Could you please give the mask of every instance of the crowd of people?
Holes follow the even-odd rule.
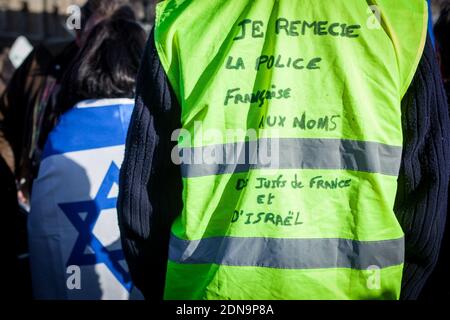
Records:
[[[134,126],[128,137],[148,146],[147,130],[137,117],[145,113],[133,113],[134,99],[138,98],[138,105],[149,105],[154,98],[164,105],[156,112],[164,115],[164,127],[179,127],[179,112],[165,106],[175,101],[174,93],[170,90],[161,65],[155,62],[154,33],[149,37],[126,0],[88,0],[82,8],[82,23],[72,42],[63,45],[39,44],[15,72],[0,57],[0,180],[1,210],[6,231],[3,235],[9,277],[7,283],[8,290],[15,298],[58,299],[124,299],[160,296],[164,286],[163,279],[148,280],[143,269],[152,263],[142,260],[166,249],[154,243],[146,249],[139,231],[133,230],[133,221],[127,221],[126,212],[133,205],[131,197],[140,197],[141,210],[152,210],[151,200],[142,205],[142,194],[129,195],[136,180],[152,179],[149,175],[155,175],[156,184],[149,187],[144,180],[146,191],[152,192],[151,198],[164,196],[172,188],[179,191],[181,178],[161,186],[162,180],[173,178],[170,170],[157,173],[144,165],[153,165],[170,159],[147,159],[140,148],[128,140],[124,166],[130,165],[131,157],[143,167],[129,166],[123,169],[120,183],[119,208],[122,214],[105,223],[101,218],[107,210],[115,210],[118,195],[114,188],[119,182],[119,171],[125,150],[115,147],[124,145],[129,125]],[[421,261],[416,261],[407,267],[414,273],[421,273],[430,279],[426,284],[414,282],[408,292],[411,298],[440,298],[449,293],[442,280],[450,278],[446,274],[449,267],[448,257],[450,251],[447,227],[440,253],[430,267],[429,260],[423,266],[413,267],[414,263],[420,265]],[[434,34],[436,41],[434,47],[429,44],[430,55],[437,54],[444,86],[450,98],[450,4],[444,4],[439,19],[429,34]],[[82,295],[69,286],[77,287],[77,279],[71,278],[73,265],[82,267],[82,275],[94,268],[98,274],[81,280],[82,288],[94,286],[97,291],[89,289]],[[109,272],[95,269],[95,261],[103,261]],[[154,139],[170,138],[171,132],[167,132],[167,137],[156,128]],[[102,241],[102,232],[114,229],[114,236],[108,235]],[[180,210],[176,202],[166,205],[172,210]],[[157,261],[156,270],[165,268],[164,263]],[[96,108],[103,108],[105,112],[89,113]],[[158,90],[147,90],[150,81]],[[125,269],[120,263],[126,259],[129,264]],[[120,240],[118,221],[124,238]],[[399,213],[408,209],[400,204]],[[151,224],[143,216],[141,223]],[[111,277],[116,279],[117,284],[111,285]],[[86,211],[86,219],[78,218]],[[72,195],[60,194],[61,190]],[[60,245],[65,241],[72,245]],[[410,187],[405,183],[404,191]]]
[[[42,43],[36,47],[12,76],[7,87],[2,92],[0,106],[0,152],[2,203],[2,212],[8,213],[8,234],[4,236],[9,242],[8,266],[11,274],[11,291],[18,297],[32,297],[27,239],[28,234],[26,223],[31,198],[33,182],[38,176],[41,159],[50,133],[54,130],[63,115],[81,101],[101,99],[133,98],[135,94],[135,81],[147,35],[137,19],[135,13],[126,0],[89,0],[82,8],[81,30],[76,30],[76,37],[72,42],[63,45]],[[78,139],[89,139],[86,132],[78,132]]]

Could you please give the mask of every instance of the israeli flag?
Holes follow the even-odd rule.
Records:
[[[139,299],[143,297],[133,286],[121,247],[116,206],[118,192],[119,170],[123,160],[126,136],[134,104],[132,99],[109,99],[82,102],[61,117],[59,124],[50,134],[44,150],[38,177],[34,183],[28,224],[31,266],[34,298],[39,299],[76,300],[110,300]]]

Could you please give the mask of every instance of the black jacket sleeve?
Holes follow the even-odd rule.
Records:
[[[181,211],[181,186],[182,182],[179,168],[175,166],[171,160],[171,152],[177,143],[170,140],[173,131],[181,127],[181,117],[176,98],[171,90],[154,45],[154,36],[152,32],[145,50],[138,78],[136,93],[137,98],[128,133],[125,158],[120,172],[120,188],[118,200],[118,209],[123,248],[134,284],[139,288],[147,299],[161,299],[163,293],[168,252],[170,228],[175,218]]]
[[[180,108],[168,82],[154,46],[154,38],[151,34],[144,56],[138,81],[136,105],[128,134],[125,159],[122,167],[118,207],[123,246],[134,283],[149,298],[161,299],[163,294],[171,223],[181,211],[182,205],[181,197],[182,189],[180,171],[172,164],[170,153],[175,144],[171,139],[172,131],[180,127]],[[437,259],[445,222],[449,155],[449,127],[448,112],[433,48],[428,41],[416,76],[402,103],[405,145],[396,206],[396,212],[406,235],[406,261],[403,284],[402,299],[416,298],[433,269]]]
[[[420,293],[436,264],[445,227],[447,208],[447,200],[450,154],[450,137],[448,107],[437,61],[431,41],[427,39],[426,47],[414,79],[402,103],[403,113],[404,149],[396,205],[396,214],[405,234],[406,253],[402,287],[401,299],[417,299]]]

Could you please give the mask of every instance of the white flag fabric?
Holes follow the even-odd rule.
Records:
[[[34,298],[39,299],[76,300],[112,300],[139,299],[143,297],[133,286],[121,247],[116,206],[118,192],[119,170],[123,160],[126,135],[135,101],[128,99],[107,99],[81,102],[61,117],[59,124],[50,134],[44,150],[38,176],[33,186],[30,214],[28,224],[30,255]]]

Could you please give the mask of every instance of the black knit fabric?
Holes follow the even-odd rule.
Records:
[[[125,158],[121,172],[118,208],[123,247],[134,283],[148,299],[161,299],[163,294],[171,224],[182,208],[182,186],[179,168],[172,164],[170,155],[175,143],[171,141],[171,133],[180,126],[180,108],[171,89],[155,48],[152,32],[145,52],[138,81],[137,100],[128,135]],[[416,77],[403,101],[403,114],[405,145],[396,208],[399,220],[406,234],[406,260],[402,293],[402,299],[416,299],[436,264],[445,224],[449,167],[449,121],[446,101],[433,49],[428,40]]]
[[[170,230],[173,220],[181,212],[182,204],[181,196],[182,184],[180,170],[171,162],[171,151],[177,142],[171,142],[171,136],[174,130],[181,127],[181,111],[175,96],[171,90],[154,45],[154,35],[152,31],[143,56],[143,60],[137,83],[137,94],[136,105],[132,116],[127,139],[125,158],[120,172],[120,188],[118,200],[119,223],[124,251],[134,283],[142,291],[146,298],[152,297],[162,298],[164,286]]]
[[[416,109],[417,114],[405,113],[412,119],[431,119],[427,122],[420,121],[421,126],[416,125],[410,120],[405,121],[409,124],[413,141],[418,141],[425,133],[436,137],[432,139],[428,139],[418,144],[417,150],[426,148],[415,155],[411,153],[405,155],[404,168],[410,172],[415,172],[414,176],[405,172],[402,176],[410,177],[410,184],[416,187],[406,187],[405,195],[408,191],[412,202],[413,196],[412,190],[419,190],[415,193],[421,197],[421,189],[430,188],[426,204],[424,198],[420,200],[427,209],[422,213],[416,204],[416,212],[412,214],[408,213],[408,207],[400,208],[399,215],[403,225],[418,224],[416,226],[425,225],[421,233],[413,231],[407,241],[409,248],[407,252],[409,256],[404,282],[408,289],[405,293],[405,298],[415,298],[419,295],[420,300],[448,300],[450,296],[450,277],[448,273],[450,269],[450,241],[449,218],[445,219],[445,209],[447,205],[447,217],[449,212],[448,199],[444,194],[445,184],[450,181],[441,175],[445,162],[450,163],[450,161],[445,144],[449,144],[449,123],[443,107],[445,98],[450,96],[450,88],[443,92],[440,87],[439,71],[434,60],[432,47],[428,46],[422,60],[422,65],[412,86],[429,86],[424,89],[414,91],[410,90],[410,95],[416,95],[415,101],[425,101],[421,107]],[[439,250],[438,246],[422,248],[421,242],[440,237],[444,224],[445,230],[439,256],[438,255]],[[429,216],[435,214],[434,224],[428,223]],[[429,279],[430,271],[434,267],[436,259],[439,260]],[[442,133],[443,138],[441,147],[439,138]],[[430,256],[429,260],[422,260],[424,256]],[[423,251],[422,255],[416,255],[415,252]],[[433,141],[433,145],[427,145],[428,141]],[[403,201],[408,204],[407,196]],[[423,175],[432,175],[423,177]],[[425,155],[421,157],[421,153]]]
[[[449,153],[449,122],[447,100],[434,50],[430,41],[428,41],[418,70],[406,96],[403,101],[404,145],[405,145],[399,182],[399,189],[397,197],[396,211],[399,221],[405,232],[406,251],[402,299],[416,299],[419,295],[428,278],[434,269],[439,253],[446,222],[449,167],[450,158]]]

